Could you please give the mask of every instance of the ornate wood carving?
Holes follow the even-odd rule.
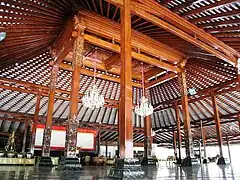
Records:
[[[50,82],[49,90],[48,107],[46,122],[46,126],[44,130],[43,137],[42,154],[42,156],[50,156],[50,151],[51,133],[52,119],[52,115],[54,107],[54,101],[55,91],[57,83],[58,72],[59,68],[58,64],[55,64],[52,69],[51,77]]]
[[[193,143],[191,129],[190,122],[189,107],[188,102],[187,89],[186,76],[184,67],[185,63],[181,63],[180,67],[181,69],[181,71],[178,76],[179,78],[179,83],[181,95],[182,101],[183,116],[184,122],[184,133],[185,139],[184,137],[185,143],[186,157],[192,157],[193,155]]]
[[[54,91],[56,87],[58,74],[59,69],[59,65],[58,64],[54,64],[52,68],[52,70],[50,82],[50,87],[49,85],[50,91],[52,91],[50,90]]]
[[[79,95],[79,89],[80,75],[82,62],[83,58],[84,40],[83,36],[85,27],[84,27],[79,24],[79,20],[76,16],[75,18],[76,24],[77,25],[76,30],[77,36],[74,43],[73,56],[73,62],[72,83],[71,87],[70,106],[70,110],[67,124],[66,135],[66,144],[65,142],[66,151],[65,151],[67,156],[76,156],[77,136],[77,128],[79,124],[77,119]]]
[[[42,156],[50,156],[50,151],[51,135],[51,128],[50,126],[46,126],[44,130],[43,137],[43,141],[42,152]]]

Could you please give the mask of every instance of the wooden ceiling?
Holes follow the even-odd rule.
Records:
[[[190,101],[190,113],[192,125],[195,129],[194,134],[195,139],[199,137],[199,121],[203,120],[207,130],[208,139],[215,138],[215,133],[209,91],[212,90],[216,92],[221,115],[223,136],[232,135],[236,140],[239,133],[237,118],[240,108],[236,63],[240,55],[240,9],[240,2],[235,0],[210,1],[206,0],[196,1],[189,0],[185,1],[165,0],[161,1],[147,0],[138,1],[132,0],[132,4],[133,52],[133,101],[135,105],[141,96],[141,65],[140,61],[144,61],[144,71],[149,97],[156,110],[152,116],[153,126],[157,133],[156,142],[172,142],[172,130],[176,126],[173,106],[172,103],[179,102],[180,96],[178,82],[176,77],[177,65],[180,61],[187,59],[186,67],[188,88],[196,88],[197,94],[189,97]],[[5,114],[10,112],[31,117],[34,112],[36,96],[41,88],[42,94],[40,116],[46,116],[48,86],[53,58],[50,50],[71,17],[78,12],[80,17],[85,21],[86,28],[85,33],[84,69],[81,76],[80,96],[86,91],[92,81],[92,62],[96,54],[98,77],[97,83],[107,102],[106,106],[97,110],[91,111],[83,107],[79,100],[79,119],[87,126],[101,121],[107,127],[111,124],[111,132],[107,131],[102,133],[102,140],[117,140],[116,126],[117,122],[117,111],[120,89],[120,68],[119,55],[115,48],[108,46],[103,46],[102,42],[119,46],[119,29],[121,0],[83,0],[31,1],[15,1],[3,0],[0,4],[0,30],[7,33],[7,38],[0,42],[0,89],[1,131],[6,132],[14,130],[19,130],[24,122],[12,120],[6,118],[17,118]],[[72,53],[69,53],[60,66],[60,73],[57,90],[54,115],[55,123],[63,123],[67,118],[69,105]],[[138,116],[133,115],[135,129],[134,142],[143,142],[143,136],[142,132],[143,122]]]

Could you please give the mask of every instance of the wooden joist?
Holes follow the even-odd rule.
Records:
[[[131,42],[132,48],[138,49],[146,54],[159,58],[167,62],[176,63],[177,63],[181,60],[185,59],[186,57],[184,54],[172,48],[141,33],[135,30],[132,30],[132,38]],[[116,42],[120,43],[120,24],[109,20],[108,19],[98,15],[98,14],[88,12],[88,11],[84,10],[80,10],[79,13],[80,18],[83,20],[84,24],[86,27],[86,31],[101,37],[103,37]],[[169,70],[169,66],[165,67],[165,64],[161,64],[163,69],[167,69]],[[142,60],[136,59],[140,61]],[[151,64],[150,62],[147,64]],[[172,72],[173,70],[170,69]]]
[[[176,67],[168,63],[162,61],[155,58],[153,58],[141,53],[139,53],[132,51],[132,58],[136,59],[137,60],[141,61],[145,63],[150,64],[159,68],[163,68],[169,71],[179,72],[180,71],[179,68]],[[84,34],[84,39],[88,42],[90,43],[98,46],[112,51],[118,53],[120,53],[120,46],[116,44],[114,44],[96,37],[92,36],[93,35]]]
[[[131,6],[132,13],[137,15],[150,22],[172,33],[193,44],[198,47],[199,47],[221,59],[236,66],[237,59],[240,55],[240,53],[235,50],[222,42],[216,38],[200,29],[196,26],[192,24],[185,19],[176,14],[175,14],[166,8],[160,5],[156,2],[152,0],[143,0],[140,2],[132,1]],[[107,0],[107,1],[116,5],[117,6],[122,6],[122,0]]]
[[[106,73],[102,74],[97,72],[96,74],[96,78],[103,79],[109,81],[120,83],[120,78],[114,77],[107,74]],[[82,68],[80,74],[81,74],[92,77],[94,76],[94,72],[90,70]],[[60,66],[60,68],[66,70],[71,71],[73,70],[72,66],[67,64],[61,63]],[[132,82],[132,85],[136,87],[140,88],[142,87],[140,83]]]
[[[41,89],[41,95],[46,96],[48,96],[49,89],[47,86],[39,85],[31,83],[18,80],[11,79],[5,78],[0,78],[0,88],[15,91],[31,94],[35,94],[38,95],[39,93],[39,89]],[[115,107],[115,109],[118,105],[118,101],[106,98],[105,97],[105,102],[106,102],[105,106],[110,107]],[[65,94],[66,94],[70,95],[70,91],[65,90],[56,88],[56,93]],[[55,95],[55,98],[64,100],[69,101],[69,97],[64,97],[59,95]],[[79,93],[79,98],[81,97],[85,94]],[[13,83],[14,83],[14,85],[10,85]],[[79,100],[79,102],[81,102],[80,99]],[[19,86],[21,87],[18,87]]]

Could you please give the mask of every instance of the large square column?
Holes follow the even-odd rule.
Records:
[[[66,131],[65,151],[65,155],[68,156],[76,157],[77,143],[77,131],[79,124],[78,120],[77,119],[78,112],[79,92],[80,75],[83,57],[84,41],[84,40],[83,36],[85,27],[78,24],[78,28],[76,29],[77,33],[77,36],[74,42],[73,53],[73,60],[72,64],[73,68],[72,75],[71,92],[70,99],[70,108]]]
[[[119,116],[120,118],[118,124],[119,122],[119,131],[120,151],[120,158],[133,158],[133,138],[132,115],[132,64],[131,51],[132,53],[131,44],[131,10],[130,12],[131,7],[130,0],[123,0],[124,5],[120,12],[121,14],[121,79],[120,86],[121,84],[120,93]]]
[[[132,104],[132,64],[131,51],[132,53],[131,44],[131,0],[123,0],[123,6],[120,10],[121,16],[121,80],[119,112],[119,137],[120,155],[120,159],[117,160],[116,164],[110,171],[107,177],[114,178],[129,178],[133,179],[138,178],[144,175],[144,173],[141,168],[139,160],[133,158],[133,136],[132,113],[132,109],[133,111]]]
[[[54,100],[55,92],[57,81],[58,74],[59,68],[58,64],[54,64],[56,65],[53,65],[51,75],[49,91],[48,104],[47,116],[46,120],[46,124],[43,135],[42,155],[43,156],[49,157],[50,155],[50,151],[51,133],[52,121],[52,117],[54,106]]]
[[[52,125],[52,117],[54,106],[54,102],[55,91],[57,83],[57,80],[59,68],[58,64],[54,64],[52,68],[50,83],[49,89],[48,106],[46,122],[45,128],[43,134],[42,154],[42,156],[39,163],[39,166],[52,166],[52,161],[50,157],[50,149]]]

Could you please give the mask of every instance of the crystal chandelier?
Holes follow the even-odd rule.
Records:
[[[138,103],[138,104],[135,108],[135,113],[143,117],[148,116],[153,113],[153,107],[146,97],[145,98],[144,83],[144,78],[143,67],[143,63],[142,66],[142,81],[143,95],[140,99],[140,103]]]
[[[86,92],[82,99],[82,102],[84,106],[92,109],[93,111],[94,109],[95,108],[99,108],[103,106],[105,102],[104,103],[104,99],[103,95],[100,94],[96,84],[96,52],[98,51],[95,51],[94,66],[94,78],[92,87]]]

